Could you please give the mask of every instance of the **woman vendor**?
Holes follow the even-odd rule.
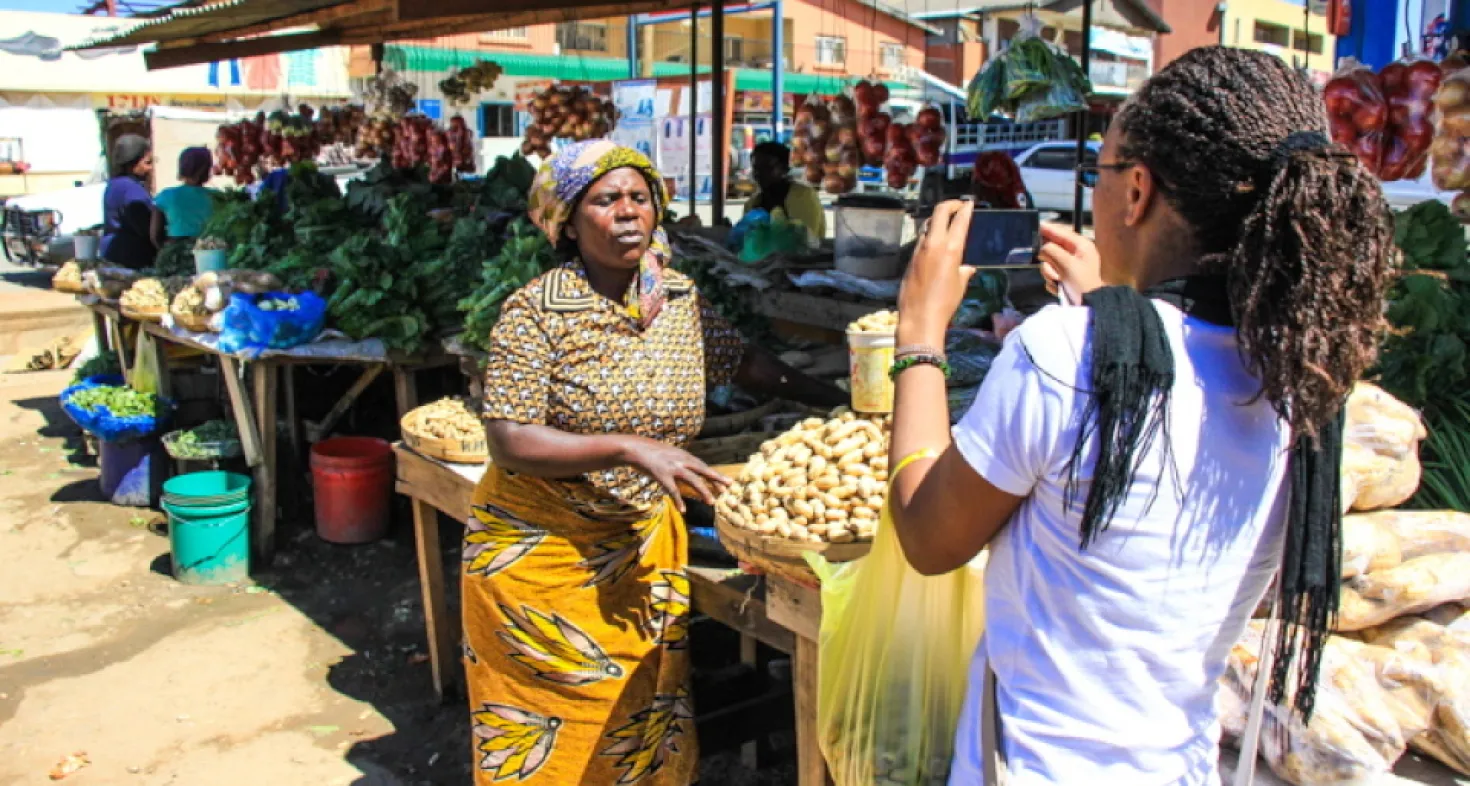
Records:
[[[683,449],[701,430],[707,389],[732,382],[752,391],[825,406],[842,403],[846,394],[787,368],[767,351],[746,345],[684,276],[670,268],[670,248],[658,223],[668,201],[662,177],[642,154],[604,140],[571,144],[542,166],[530,191],[530,218],[556,245],[565,262],[510,296],[492,333],[484,389],[491,463],[475,494],[463,548],[463,612],[476,784],[509,780],[549,785],[635,783],[685,786],[693,780],[698,757],[689,690],[687,540],[680,489],[711,503],[724,478]]]
[[[115,140],[111,159],[112,175],[104,191],[103,206],[104,230],[99,249],[102,258],[115,265],[135,269],[152,267],[157,250],[151,237],[153,201],[145,183],[154,166],[150,143],[142,136],[127,133]]]

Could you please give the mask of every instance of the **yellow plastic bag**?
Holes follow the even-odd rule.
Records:
[[[965,696],[969,666],[983,629],[983,570],[977,564],[937,577],[923,577],[907,564],[885,505],[871,552],[857,561],[833,565],[811,552],[806,557],[822,581],[823,618],[821,623],[817,722],[821,748],[836,786],[945,786],[948,780],[956,727]]]
[[[140,328],[135,346],[134,365],[128,381],[130,387],[139,392],[157,394],[159,390],[159,379],[161,371],[158,365],[153,337]]]

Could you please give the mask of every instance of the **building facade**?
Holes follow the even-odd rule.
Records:
[[[1156,59],[1160,67],[1193,48],[1216,44],[1268,52],[1299,68],[1305,68],[1317,82],[1324,83],[1335,67],[1337,40],[1328,30],[1327,3],[1323,0],[1149,0],[1154,8],[1170,25],[1172,32],[1159,38],[1156,44]],[[1354,3],[1354,14],[1362,12],[1363,3]]]

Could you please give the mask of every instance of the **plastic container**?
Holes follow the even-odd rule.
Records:
[[[249,476],[222,471],[205,471],[180,475],[165,482],[162,486],[164,503],[178,508],[209,507],[229,504],[249,499],[252,481]]]
[[[139,466],[145,458],[153,453],[158,444],[156,438],[144,438],[119,441],[101,440],[99,446],[98,464],[99,468],[99,485],[104,498],[111,499],[117,490],[125,476]]]
[[[386,536],[390,521],[390,503],[394,485],[394,460],[390,444],[382,439],[362,437],[337,437],[317,443],[311,448],[310,463],[313,481],[317,536],[330,543],[353,544],[373,542]]]
[[[217,585],[243,581],[249,576],[249,523],[251,503],[248,497],[228,504],[212,506],[176,506],[166,502],[161,506],[168,517],[173,573],[176,579],[185,584],[198,585]]]
[[[894,362],[895,344],[895,335],[891,333],[879,333],[848,331],[847,336],[849,345],[851,404],[853,410],[866,413],[892,413],[894,398],[894,384],[889,374]]]
[[[843,195],[837,200],[834,214],[835,230],[835,266],[837,270],[856,276],[869,279],[891,279],[900,277],[903,269],[900,250],[906,214],[901,199],[879,195]]]
[[[209,249],[207,250],[197,250],[193,251],[196,267],[196,273],[203,273],[211,271],[217,271],[225,269],[229,250],[223,249]]]
[[[74,258],[83,261],[92,261],[97,259],[100,241],[100,236],[78,233],[73,236],[74,250]]]

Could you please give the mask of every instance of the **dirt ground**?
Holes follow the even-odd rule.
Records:
[[[7,564],[0,572],[0,785],[52,784],[47,774],[70,754],[84,754],[89,763],[62,783],[158,786],[468,784],[470,756],[466,714],[458,700],[442,705],[432,696],[412,537],[400,523],[391,539],[371,546],[333,547],[320,541],[298,521],[282,523],[282,555],[251,583],[234,587],[188,587],[171,578],[159,513],[100,502],[95,465],[82,448],[80,433],[56,406],[56,396],[70,378],[69,371],[0,375],[0,552]],[[790,782],[790,764],[752,773],[729,752],[705,758],[702,784],[745,786]],[[457,533],[445,522],[445,550],[457,549]]]

